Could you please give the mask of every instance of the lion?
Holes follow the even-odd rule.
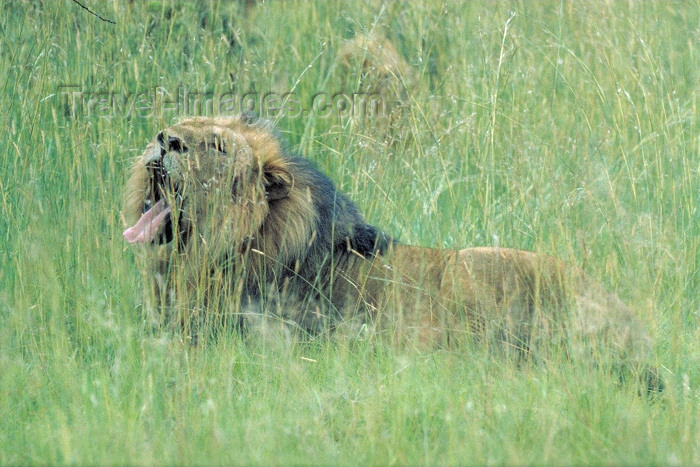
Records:
[[[611,363],[645,374],[650,389],[662,386],[650,364],[651,338],[640,321],[622,301],[578,269],[548,255],[508,248],[484,247],[445,250],[405,245],[365,221],[355,204],[308,160],[287,151],[271,124],[249,116],[185,119],[158,133],[133,164],[126,186],[123,213],[128,228],[123,233],[126,242],[137,246],[150,302],[148,308],[187,329],[192,322],[229,320],[245,329],[247,317],[254,315],[280,319],[311,335],[334,331],[347,322],[397,343],[422,349],[459,346],[463,342],[482,342],[510,355],[546,360],[551,350],[563,347],[569,357],[599,361],[610,355]]]
[[[358,34],[351,39],[343,42],[338,55],[338,62],[343,71],[344,82],[354,80],[356,83],[346,83],[377,90],[406,99],[409,92],[417,80],[412,69],[400,55],[392,43],[377,32],[372,32],[365,34]]]
[[[359,129],[371,129],[371,135],[381,143],[391,146],[405,140],[410,136],[407,132],[406,126],[400,123],[409,117],[412,95],[417,87],[418,80],[415,72],[398,52],[392,43],[378,32],[374,31],[366,34],[359,33],[351,39],[343,42],[339,50],[337,59],[338,73],[338,80],[344,92],[351,94],[364,93],[365,100],[354,102],[350,122]]]

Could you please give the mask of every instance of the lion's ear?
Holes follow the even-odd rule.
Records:
[[[287,197],[294,185],[294,178],[291,172],[285,167],[280,165],[278,166],[272,166],[264,167],[264,181],[265,195],[267,200],[277,200]]]

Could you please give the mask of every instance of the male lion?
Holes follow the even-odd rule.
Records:
[[[247,117],[186,119],[159,133],[134,164],[126,188],[124,214],[129,227],[123,234],[128,242],[139,245],[153,308],[162,310],[188,331],[190,323],[210,320],[242,319],[255,313],[280,318],[315,334],[343,323],[358,323],[408,345],[455,345],[466,339],[489,344],[515,355],[546,358],[551,350],[564,347],[566,355],[602,362],[606,357],[615,366],[621,363],[634,372],[648,367],[650,340],[639,320],[620,300],[581,272],[550,256],[506,248],[477,247],[460,250],[442,250],[402,245],[365,221],[354,204],[304,158],[288,155],[270,125]],[[653,370],[646,374],[651,388],[659,387]]]

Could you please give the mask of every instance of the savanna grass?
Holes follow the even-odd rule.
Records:
[[[699,404],[700,366],[699,294],[700,198],[697,107],[699,11],[697,2],[447,2],[263,2],[82,2],[116,25],[101,21],[71,2],[4,2],[0,7],[0,127],[4,136],[0,161],[0,464],[312,463],[689,464],[700,464]],[[317,92],[338,92],[337,52],[354,34],[371,32],[387,36],[418,78],[403,123],[407,136],[388,146],[349,119],[321,117],[313,112],[276,121],[291,147],[310,157],[358,204],[371,222],[408,243],[451,248],[479,245],[510,246],[553,254],[582,267],[620,295],[651,329],[666,391],[654,400],[639,396],[636,388],[582,362],[559,361],[525,365],[494,358],[483,348],[420,353],[390,347],[366,337],[321,339],[289,347],[273,339],[253,341],[232,332],[193,348],[175,333],[155,331],[143,320],[139,271],[122,238],[121,191],[130,162],[157,131],[179,117],[173,112],[148,117],[120,110],[109,117],[79,106],[73,110],[62,86],[75,86],[82,91],[115,93],[120,98],[159,87],[173,93],[181,86],[204,93],[290,91],[306,106]]]

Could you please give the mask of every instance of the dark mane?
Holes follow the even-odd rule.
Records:
[[[294,176],[296,187],[309,193],[317,216],[312,234],[305,254],[300,258],[288,258],[282,272],[282,280],[278,279],[276,283],[281,286],[285,278],[294,281],[296,287],[315,302],[324,301],[323,296],[327,293],[332,269],[336,267],[344,267],[351,255],[358,255],[370,259],[375,256],[384,254],[393,240],[390,236],[365,221],[356,205],[344,194],[338,190],[330,179],[316,168],[312,162],[300,156],[292,156],[287,159]],[[275,210],[275,204],[271,201],[270,209]]]
[[[337,189],[331,179],[317,169],[311,161],[298,156],[289,158],[289,163],[295,167],[295,173],[302,180],[297,180],[305,190],[308,186],[318,216],[315,229],[317,240],[312,243],[309,254],[314,256],[319,254],[326,255],[332,252],[339,252],[346,251],[349,247],[357,253],[367,258],[384,253],[392,239],[386,234],[365,221],[356,205],[344,194]]]

